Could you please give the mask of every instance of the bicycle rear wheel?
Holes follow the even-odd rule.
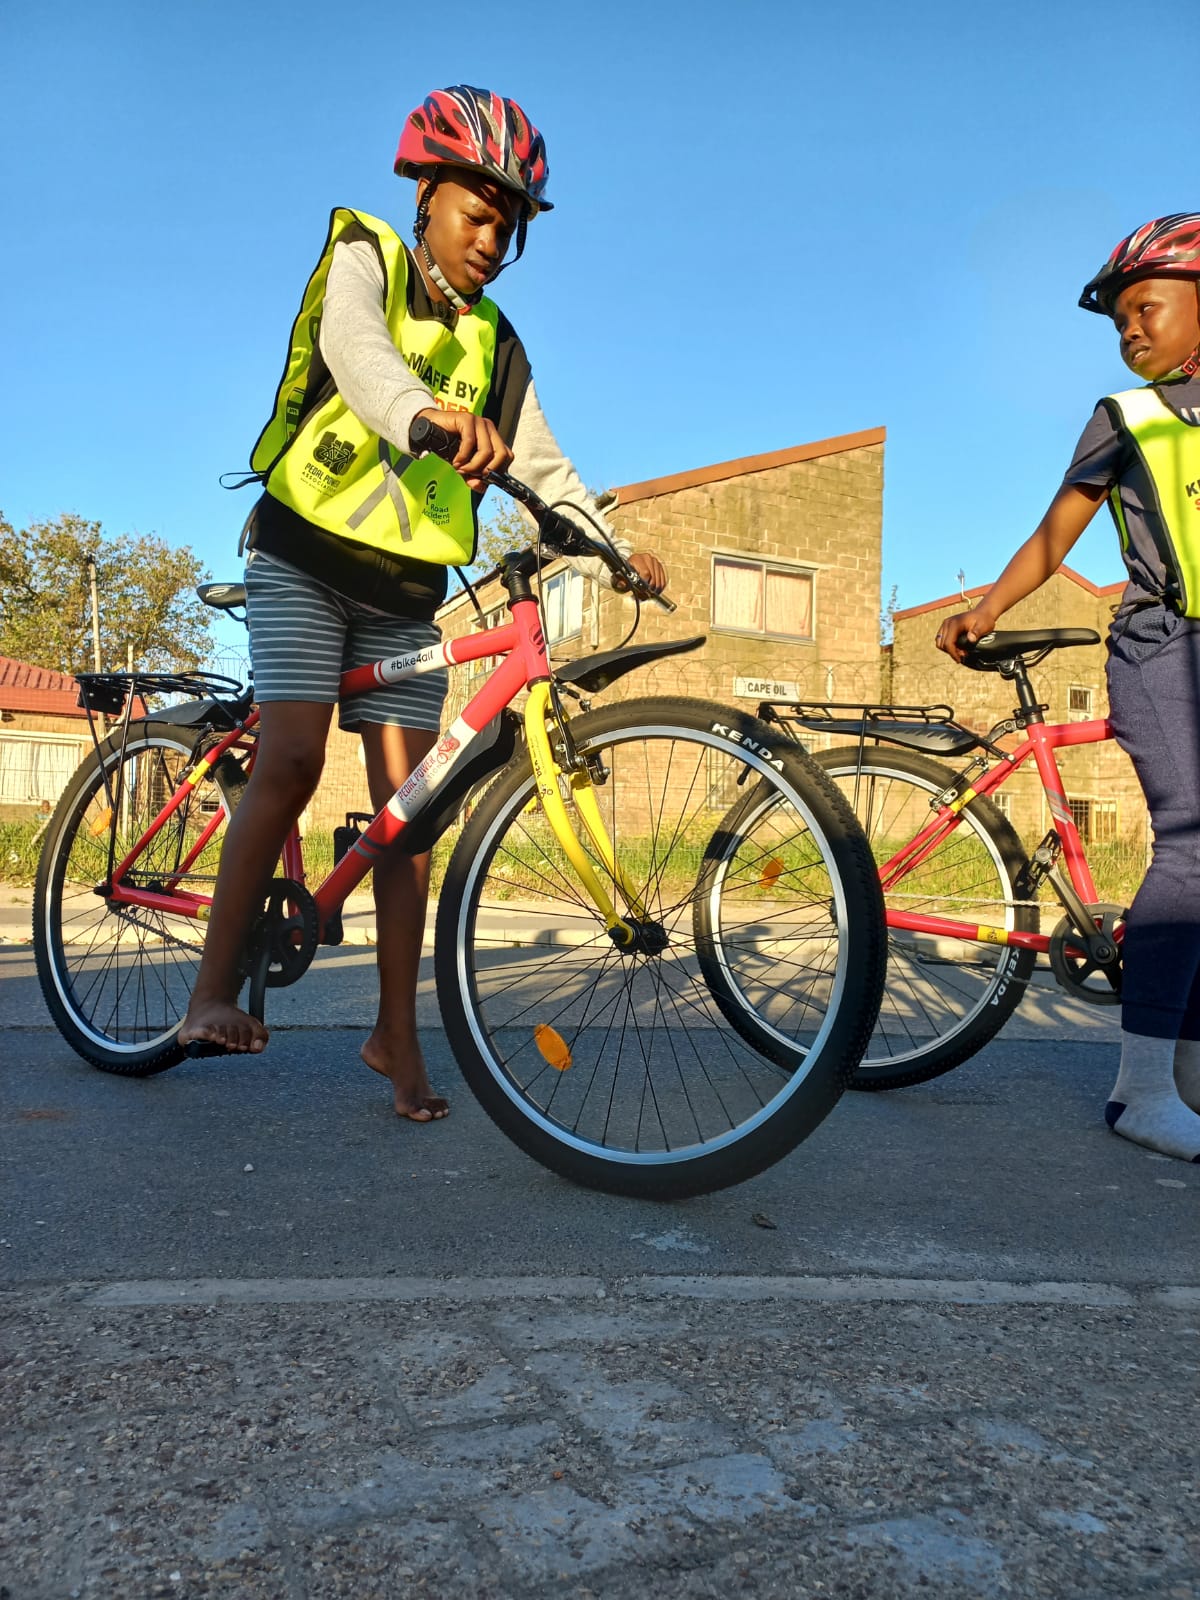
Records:
[[[883,1090],[912,1085],[942,1075],[975,1054],[999,1032],[1020,1001],[1034,965],[1034,954],[1014,947],[889,928],[887,984],[877,1023],[853,1081],[854,1089]],[[976,797],[963,808],[954,829],[884,894],[888,908],[1012,930],[1036,931],[1039,925],[1037,908],[1021,902],[1029,863],[1018,836],[996,806],[986,797]],[[954,771],[931,758],[883,746],[862,750],[855,746],[818,753],[813,758],[853,806],[881,865],[927,826],[935,815],[931,802],[954,782]]]
[[[169,1068],[184,1058],[175,1036],[187,1006],[208,924],[191,916],[115,903],[102,892],[109,866],[110,835],[116,831],[115,859],[119,864],[169,801],[198,748],[196,731],[148,720],[131,725],[123,754],[118,733],[82,764],[67,787],[48,826],[36,880],[33,913],[33,936],[38,976],[46,1003],[58,1028],[77,1053],[102,1070],[128,1076],[146,1076]],[[214,783],[194,787],[133,864],[124,881],[146,888],[212,893],[224,824],[183,874],[180,870],[217,813],[227,813],[228,803]]]
[[[847,1084],[875,1017],[883,973],[882,910],[873,862],[851,814],[796,747],[753,719],[693,700],[657,699],[624,703],[571,721],[571,732],[591,767],[597,800],[621,867],[633,879],[646,913],[637,948],[618,949],[579,883],[539,806],[528,759],[514,762],[482,797],[455,850],[439,897],[435,962],[442,1018],[465,1077],[488,1114],[526,1153],[575,1182],[618,1193],[665,1199],[709,1191],[754,1175],[790,1151],[820,1124]],[[767,836],[746,826],[732,839],[727,819],[746,783],[769,794]],[[613,882],[580,828],[582,838],[601,881]],[[707,977],[719,955],[723,986],[718,997]]]

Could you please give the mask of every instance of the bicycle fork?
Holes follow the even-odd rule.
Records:
[[[525,711],[525,733],[539,801],[550,826],[579,879],[604,920],[606,930],[617,949],[643,948],[655,954],[667,943],[661,927],[651,921],[641,897],[619,861],[600,812],[591,771],[586,760],[578,756],[568,742],[565,766],[556,759],[550,744],[547,721],[552,715],[565,735],[565,728],[557,716],[552,686],[545,680],[531,684]],[[611,882],[617,887],[628,911],[622,918],[587,854],[568,813],[561,786],[564,777],[575,812]]]

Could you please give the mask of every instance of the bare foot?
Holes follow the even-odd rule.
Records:
[[[444,1119],[449,1113],[448,1100],[432,1091],[419,1045],[415,1040],[403,1051],[388,1046],[377,1030],[361,1048],[361,1058],[372,1070],[389,1079],[393,1087],[394,1108],[397,1115],[421,1123]]]
[[[266,1046],[270,1032],[260,1020],[244,1012],[231,1003],[218,1000],[198,1001],[193,998],[179,1031],[178,1041],[183,1047],[196,1040],[216,1045],[231,1053],[260,1053]]]

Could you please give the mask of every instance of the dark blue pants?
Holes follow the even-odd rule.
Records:
[[[1146,797],[1154,833],[1153,855],[1147,875],[1131,906],[1124,935],[1122,1027],[1125,1031],[1159,1038],[1200,1040],[1200,621],[1183,618],[1160,604],[1117,619],[1110,640],[1107,672],[1111,719],[1119,745],[1129,754]]]

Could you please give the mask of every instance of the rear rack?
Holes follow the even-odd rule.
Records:
[[[822,732],[822,724],[845,724],[852,721],[856,732],[860,723],[866,723],[869,737],[871,722],[934,724],[955,723],[954,709],[947,705],[912,706],[889,704],[867,704],[823,701],[817,702],[790,702],[761,702],[758,711],[759,719],[784,725],[791,722]],[[842,726],[829,731],[850,731]]]
[[[797,728],[827,735],[838,734],[856,740],[861,754],[868,740],[885,741],[936,757],[954,758],[982,745],[992,750],[989,736],[982,736],[956,721],[952,707],[944,704],[916,706],[889,704],[796,701],[798,702],[761,702],[757,711],[761,720],[778,725],[791,740],[801,744]]]
[[[237,699],[243,692],[243,685],[239,680],[220,674],[201,671],[161,673],[130,671],[79,673],[75,675],[80,686],[79,705],[90,713],[118,717],[135,697],[140,699],[149,711],[148,697],[183,695],[190,698]]]

